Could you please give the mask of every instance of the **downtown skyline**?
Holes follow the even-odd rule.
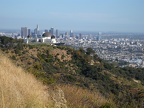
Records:
[[[13,1],[9,0],[0,0],[1,4],[0,17],[0,29],[18,29],[23,26],[31,28],[31,29],[35,27],[36,23],[37,25],[38,23],[42,30],[53,27],[62,30],[71,30],[71,29],[75,31],[93,31],[112,32],[110,31],[117,32],[140,32],[144,33],[144,15],[143,11],[144,9],[144,5],[143,7],[144,1],[142,0],[106,0],[108,1],[102,0],[90,0],[92,1],[84,0],[75,0],[71,1],[61,0],[62,1],[55,0],[51,1],[43,0],[28,1],[28,0],[23,1],[21,0],[17,0]]]

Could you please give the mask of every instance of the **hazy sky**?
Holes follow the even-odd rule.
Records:
[[[48,29],[52,27],[57,28],[60,30],[70,30],[70,29],[78,31],[102,31],[106,32],[110,31],[121,32],[144,32],[144,0],[0,0],[0,29],[20,29],[20,27],[25,26],[34,29],[38,23],[41,30],[42,29]]]

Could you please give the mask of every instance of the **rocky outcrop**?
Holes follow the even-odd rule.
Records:
[[[54,108],[69,108],[67,106],[67,102],[65,98],[64,93],[65,92],[61,91],[63,90],[58,87],[54,87],[51,89],[49,89],[49,92],[52,99],[54,103]]]

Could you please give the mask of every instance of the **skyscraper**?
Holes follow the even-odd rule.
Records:
[[[70,37],[73,37],[73,32],[74,31],[70,30]]]
[[[52,35],[54,35],[54,29],[53,26],[50,30]]]
[[[48,32],[48,31],[49,30],[45,29],[45,33]]]
[[[67,33],[69,32],[65,32],[65,37],[68,37],[69,34]]]
[[[97,37],[97,41],[100,41],[101,40],[101,36],[102,34],[103,33],[99,32]]]
[[[79,39],[82,39],[82,34],[80,33],[79,35]]]
[[[34,30],[34,34],[36,35],[40,35],[39,28],[38,24],[37,26]]]
[[[59,33],[57,28],[56,31],[56,37],[59,37]]]
[[[22,38],[26,38],[28,35],[28,28],[26,27],[21,27],[21,34]]]
[[[28,29],[28,35],[31,36],[31,29]]]
[[[39,30],[39,25],[37,25],[37,30]]]

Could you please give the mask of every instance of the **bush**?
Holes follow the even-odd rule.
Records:
[[[16,58],[14,55],[12,56],[11,57],[12,60],[16,60]]]
[[[99,108],[117,108],[113,106],[109,103],[107,103],[103,105]]]

